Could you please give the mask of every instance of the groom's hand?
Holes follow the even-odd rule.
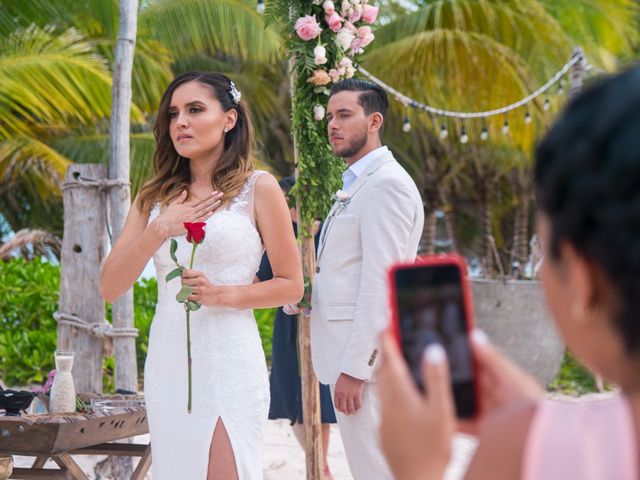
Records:
[[[362,407],[362,398],[364,387],[364,380],[361,380],[344,373],[342,373],[337,380],[334,392],[334,405],[336,410],[345,415],[351,415],[356,414],[358,410]]]

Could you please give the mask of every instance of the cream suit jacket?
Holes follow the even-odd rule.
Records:
[[[313,365],[320,382],[334,385],[341,372],[369,382],[375,369],[379,351],[378,334],[387,326],[390,318],[387,269],[397,261],[411,261],[415,259],[424,221],[423,203],[415,183],[389,151],[382,151],[347,190],[348,200],[334,204],[324,224],[317,255],[317,266],[312,290],[311,339]]]

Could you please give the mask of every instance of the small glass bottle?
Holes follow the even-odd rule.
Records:
[[[56,374],[51,389],[49,407],[50,412],[55,413],[64,413],[75,412],[76,408],[76,394],[71,371],[73,366],[74,357],[74,353],[69,351],[55,351]]]

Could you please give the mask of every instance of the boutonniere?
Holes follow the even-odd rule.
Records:
[[[351,198],[348,193],[342,190],[338,190],[332,197],[333,201],[339,203],[343,208],[347,206],[350,202]]]

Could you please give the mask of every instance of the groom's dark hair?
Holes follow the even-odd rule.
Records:
[[[362,106],[366,115],[369,115],[375,112],[379,112],[384,118],[388,109],[388,101],[386,93],[380,86],[371,82],[357,79],[346,79],[334,84],[331,89],[329,98],[338,93],[344,91],[353,91],[360,92],[358,103]]]

